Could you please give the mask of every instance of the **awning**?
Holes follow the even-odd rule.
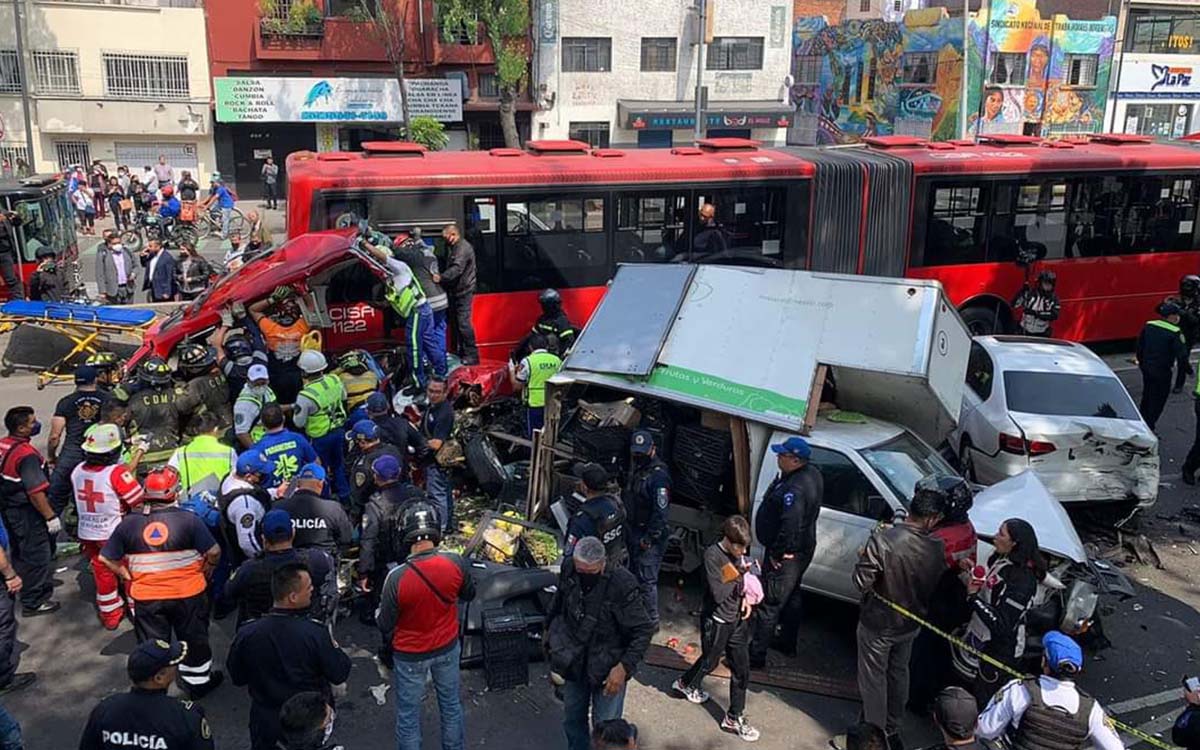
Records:
[[[710,101],[704,112],[706,128],[750,129],[783,128],[791,126],[794,111],[791,106],[774,100],[760,101]],[[695,101],[658,101],[624,100],[618,99],[617,104],[620,127],[636,130],[661,129],[691,129],[695,127]]]

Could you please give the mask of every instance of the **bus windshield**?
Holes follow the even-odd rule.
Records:
[[[35,262],[37,250],[43,247],[52,247],[57,254],[66,254],[67,250],[76,247],[74,214],[69,205],[65,191],[37,199],[25,200],[16,203],[15,210],[22,222],[20,229],[22,236],[21,256],[23,261]]]

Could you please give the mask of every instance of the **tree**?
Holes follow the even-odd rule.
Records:
[[[530,23],[529,0],[442,0],[438,5],[440,26],[447,41],[453,41],[458,30],[465,29],[472,43],[477,43],[481,24],[495,54],[500,97],[499,113],[506,146],[515,148],[520,146],[515,117],[516,101],[525,86],[529,63],[529,48],[527,37]]]
[[[405,130],[407,140],[423,145],[430,151],[438,151],[448,146],[449,138],[445,132],[444,124],[433,117],[425,116],[417,116],[412,118],[411,122]]]
[[[399,83],[401,111],[404,124],[409,124],[409,112],[405,84],[404,56],[405,52],[405,20],[408,4],[407,0],[358,0],[356,19],[368,25],[372,34],[384,49],[386,57]]]

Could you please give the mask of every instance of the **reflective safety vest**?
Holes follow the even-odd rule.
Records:
[[[1160,319],[1147,321],[1147,326],[1155,326],[1176,334],[1182,335],[1181,329],[1176,325],[1166,320]]]
[[[361,374],[355,374],[347,371],[337,370],[338,374],[341,379],[347,395],[347,408],[352,410],[366,401],[368,397],[378,389],[379,378],[369,369]]]
[[[542,408],[545,404],[545,398],[546,382],[560,370],[563,361],[556,355],[544,350],[536,350],[525,358],[529,373],[524,393],[525,403],[532,408]]]
[[[247,387],[243,387],[237,398],[235,403],[253,404],[256,415],[249,433],[252,442],[258,442],[266,433],[266,428],[262,426],[260,418],[262,408],[268,403],[275,403],[277,398],[272,389],[268,388],[265,393],[257,394],[250,391]]]
[[[218,494],[220,484],[233,470],[230,447],[222,443],[213,435],[203,434],[197,436],[189,443],[178,450],[178,468],[185,497],[198,491],[210,488],[214,495]]]
[[[303,387],[300,393],[317,406],[316,412],[309,414],[305,426],[306,435],[313,439],[321,438],[345,422],[345,389],[340,378],[335,373],[329,373]]]
[[[134,513],[126,516],[114,534],[123,536],[125,541],[125,560],[132,577],[129,590],[131,596],[136,602],[187,598],[205,592],[207,581],[203,573],[204,554],[193,546],[196,541],[188,526],[203,524],[196,515],[175,506],[166,506],[152,509],[147,513]]]
[[[407,318],[421,305],[427,302],[424,292],[414,274],[410,274],[409,282],[402,287],[397,287],[395,279],[388,279],[385,288],[385,298],[397,313],[403,318]]]

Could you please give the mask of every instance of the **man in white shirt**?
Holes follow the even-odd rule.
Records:
[[[151,166],[145,165],[141,177],[141,181],[143,185],[148,192],[156,194],[159,188],[159,184],[155,172]]]
[[[272,475],[272,466],[259,451],[248,450],[238,457],[235,469],[221,484],[219,503],[223,522],[236,540],[242,557],[235,556],[235,565],[243,559],[253,558],[262,552],[258,525],[262,520],[270,503],[269,495],[261,487],[264,480]]]
[[[1096,700],[1081,693],[1074,684],[1074,678],[1082,671],[1083,657],[1079,645],[1060,631],[1050,631],[1044,636],[1043,676],[1011,681],[994,697],[979,719],[976,738],[994,740],[1009,731],[1013,747],[1018,750],[1037,747],[1070,747],[1082,750],[1086,747],[1093,747],[1097,750],[1122,750],[1124,746],[1114,729],[1106,723],[1104,711]]]

